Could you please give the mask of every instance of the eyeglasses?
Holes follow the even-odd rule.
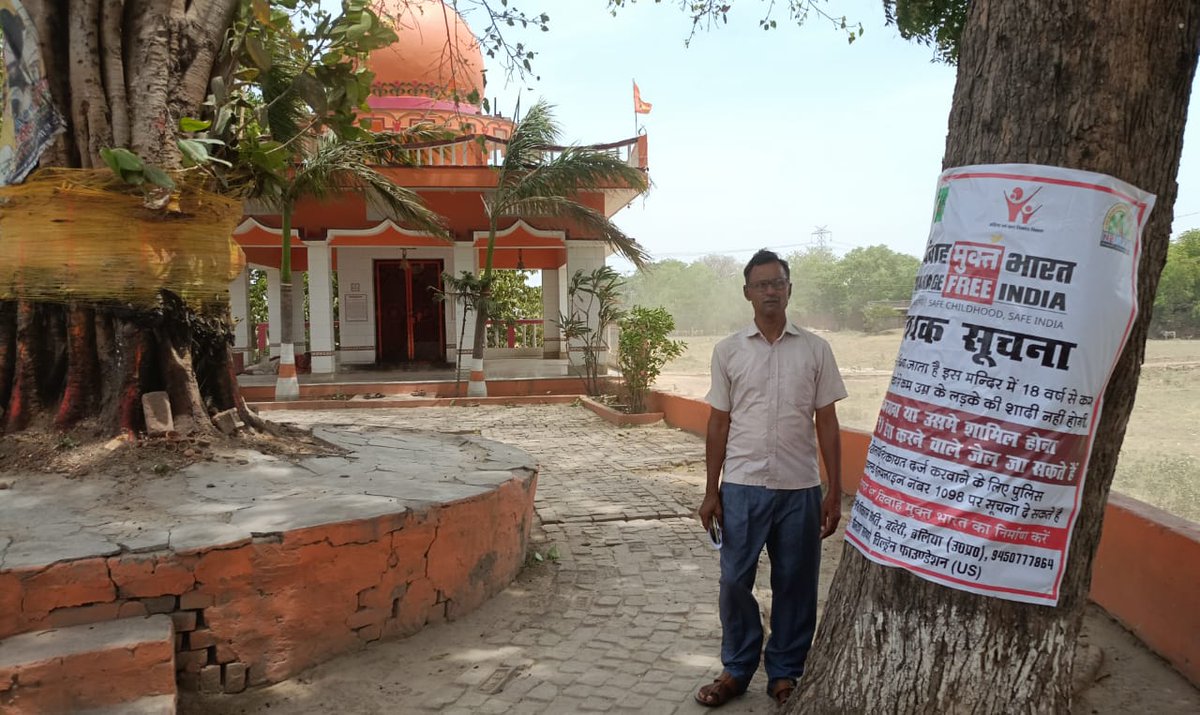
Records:
[[[753,291],[761,293],[765,292],[769,289],[773,289],[779,291],[786,289],[790,284],[788,279],[778,278],[776,279],[758,281],[747,284],[747,288]]]

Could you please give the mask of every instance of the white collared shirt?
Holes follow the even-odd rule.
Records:
[[[846,397],[847,393],[831,349],[827,341],[788,322],[779,340],[770,344],[754,324],[720,341],[713,350],[711,370],[711,387],[705,399],[713,408],[731,413],[731,420],[723,472],[724,482],[777,489],[800,489],[820,485],[820,477],[814,415],[816,410]]]

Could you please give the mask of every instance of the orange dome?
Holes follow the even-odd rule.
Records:
[[[456,11],[439,0],[377,0],[373,4],[374,10],[384,21],[390,23],[399,38],[393,45],[370,52],[366,66],[375,73],[371,93],[373,98],[419,97],[437,101],[476,106],[480,104],[485,87],[482,55],[478,40]],[[476,92],[474,102],[469,98]]]

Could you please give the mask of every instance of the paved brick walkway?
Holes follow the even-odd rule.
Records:
[[[696,687],[719,672],[719,623],[716,611],[717,559],[693,515],[703,492],[703,441],[667,426],[615,428],[578,406],[511,407],[489,407],[273,413],[272,417],[304,425],[355,424],[472,433],[524,448],[540,462],[533,549],[544,554],[554,548],[558,557],[533,564],[511,587],[462,621],[430,628],[406,640],[375,644],[362,653],[339,658],[293,681],[231,699],[184,702],[184,712],[373,712],[390,701],[398,712],[412,709],[451,713],[708,712],[691,700]],[[721,711],[728,713],[771,712],[764,683],[756,680],[750,693]]]
[[[580,407],[556,406],[435,408],[277,413],[271,416],[303,425],[353,424],[452,432],[471,432],[526,449],[541,463],[532,549],[557,552],[557,558],[531,564],[515,583],[475,612],[454,623],[430,627],[407,639],[373,644],[361,652],[335,659],[293,680],[231,698],[186,696],[182,713],[396,713],[436,711],[450,714],[624,712],[664,714],[709,712],[692,700],[695,689],[720,671],[717,558],[692,514],[703,494],[703,440],[665,426],[617,429]],[[1142,702],[1145,689],[1162,696],[1157,712],[1183,712],[1200,701],[1196,692],[1167,667],[1152,665],[1155,681],[1138,683],[1128,694],[1095,693],[1077,704],[1076,712],[1121,712]],[[723,713],[773,713],[761,671],[746,695],[719,710]],[[824,597],[842,542],[837,536],[825,542],[821,592]],[[1118,629],[1095,610],[1084,628]],[[1119,667],[1105,686],[1123,678]],[[1142,648],[1137,657],[1155,660]],[[1130,662],[1123,650],[1115,659]]]

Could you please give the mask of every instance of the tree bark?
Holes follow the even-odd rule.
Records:
[[[230,330],[219,318],[228,311],[218,306],[189,307],[165,290],[157,305],[134,307],[99,301],[43,302],[22,299],[20,285],[15,300],[0,301],[0,429],[8,431],[52,425],[65,428],[89,419],[103,432],[138,433],[144,426],[140,397],[146,391],[167,390],[175,417],[189,417],[199,431],[212,430],[209,413],[235,406],[247,413],[228,376],[232,364]],[[147,163],[168,169],[180,167],[175,138],[177,119],[186,116],[199,117],[217,55],[238,5],[238,0],[27,0],[25,4],[35,27],[51,97],[67,121],[68,129],[41,158],[40,167],[103,167],[100,149],[112,146],[129,148]],[[127,228],[114,222],[114,233]]]
[[[1072,657],[1087,597],[1104,508],[1136,390],[1154,296],[1169,240],[1184,125],[1200,39],[1200,4],[1187,0],[1149,4],[1135,0],[1065,0],[1061,2],[974,0],[965,27],[943,166],[948,167],[985,163],[1029,163],[1061,166],[1110,174],[1158,196],[1146,230],[1138,274],[1139,311],[1131,334],[1109,383],[1089,465],[1058,606],[1051,608],[983,597],[939,586],[900,570],[876,565],[846,545],[806,671],[787,712],[1069,713]]]

